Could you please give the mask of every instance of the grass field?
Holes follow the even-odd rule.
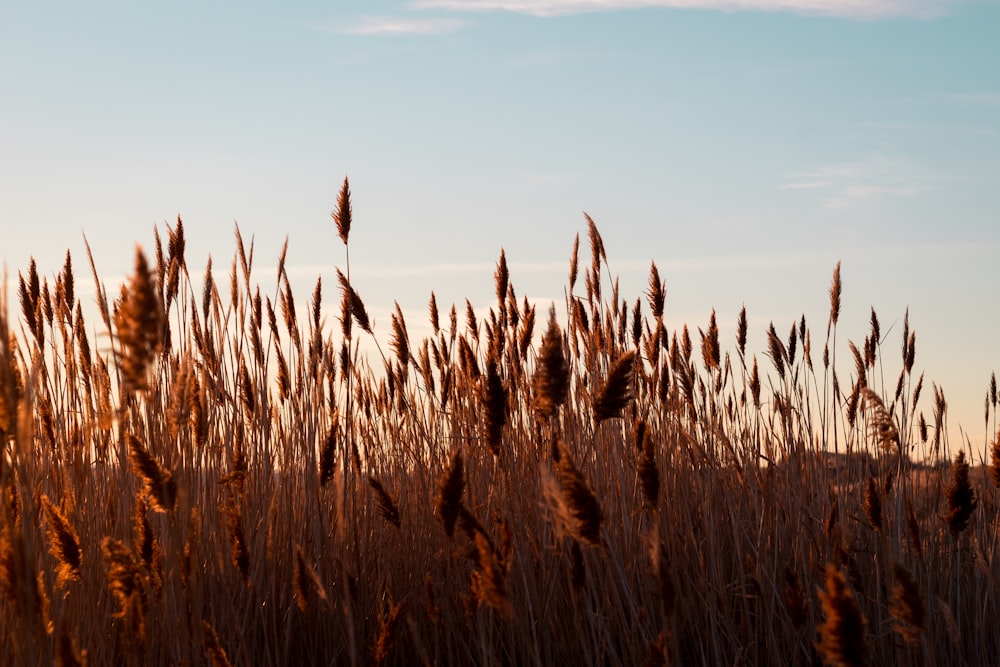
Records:
[[[720,340],[714,314],[698,328],[665,329],[663,283],[654,263],[644,295],[619,295],[598,229],[586,218],[590,255],[573,243],[564,305],[532,304],[515,294],[502,253],[495,270],[496,304],[487,311],[429,303],[430,337],[411,341],[398,303],[388,331],[375,331],[349,265],[350,199],[346,180],[330,227],[345,247],[338,275],[340,318],[321,320],[322,283],[305,302],[293,295],[280,254],[277,284],[262,289],[253,278],[253,252],[238,235],[232,266],[220,283],[211,265],[191,277],[180,219],[148,253],[137,251],[134,274],[111,295],[90,261],[98,296],[96,322],[86,322],[74,289],[78,259],[70,258],[50,282],[33,263],[19,274],[18,300],[0,300],[0,507],[0,652],[5,664],[460,665],[867,664],[978,665],[1000,656],[1000,569],[997,446],[989,457],[948,443],[945,394],[915,369],[915,334],[886,341],[873,310],[869,332],[838,332],[840,275],[832,274],[829,319],[815,330],[804,320],[750,333],[742,312],[732,346]],[[768,341],[761,359],[746,352],[750,336]],[[996,384],[989,388],[987,413],[996,424]]]

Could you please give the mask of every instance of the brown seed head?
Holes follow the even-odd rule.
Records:
[[[945,492],[948,511],[945,517],[952,535],[957,536],[967,528],[969,520],[978,504],[978,500],[969,480],[969,466],[965,459],[965,451],[959,451],[952,470],[952,478]]]
[[[147,386],[147,369],[161,348],[165,320],[157,289],[141,248],[137,248],[135,270],[127,287],[123,286],[121,300],[115,313],[115,322],[121,347],[121,369],[126,386],[134,390],[144,390]]]
[[[384,519],[398,528],[401,524],[399,509],[393,498],[377,478],[373,476],[369,476],[369,483],[371,487],[375,492],[376,500],[380,512]]]
[[[606,419],[620,417],[623,410],[631,400],[633,396],[632,382],[633,378],[633,366],[635,359],[635,350],[630,350],[621,355],[612,366],[606,382],[601,390],[597,393],[594,402],[594,409],[595,421],[599,423]]]
[[[715,309],[713,308],[707,332],[702,332],[699,327],[699,333],[701,338],[703,362],[706,369],[711,370],[719,369],[720,359],[719,332],[717,326]]]
[[[538,366],[533,379],[534,406],[537,413],[543,417],[552,417],[564,402],[568,393],[570,376],[568,364],[563,349],[562,333],[556,320],[554,304],[550,309],[548,326],[543,337],[538,359]]]
[[[838,261],[834,271],[830,291],[831,310],[830,311],[829,323],[835,326],[838,322],[841,305],[841,275],[840,270],[842,264]]]
[[[900,563],[893,563],[893,574],[896,584],[893,588],[890,601],[889,611],[895,623],[894,629],[910,644],[917,644],[925,631],[925,607],[914,578],[906,568]]]
[[[40,498],[40,503],[47,525],[46,533],[49,544],[49,551],[57,560],[59,564],[56,569],[57,576],[56,591],[62,590],[69,582],[79,580],[82,554],[78,535],[61,509],[53,504],[46,495],[42,494]]]
[[[446,533],[449,538],[453,536],[455,524],[460,512],[465,488],[464,461],[461,450],[457,448],[453,452],[448,469],[440,481],[436,504],[436,513],[441,517]]]
[[[825,622],[818,627],[820,639],[817,645],[827,663],[839,667],[853,667],[867,664],[870,651],[867,635],[867,622],[846,582],[845,577],[837,567],[831,563],[826,566],[825,588],[819,591]]]
[[[561,443],[558,443],[559,459],[554,464],[554,470],[560,493],[558,509],[574,537],[591,545],[598,545],[602,542],[600,533],[604,517],[599,501],[584,477],[570,457],[569,453]]]
[[[863,508],[869,523],[876,532],[881,532],[882,528],[882,507],[879,493],[875,479],[873,477],[869,477],[866,488]]]
[[[162,467],[147,451],[140,440],[131,434],[126,435],[129,452],[129,459],[136,474],[143,480],[145,493],[150,502],[151,508],[158,512],[168,512],[173,510],[176,504],[176,485],[170,472]]]
[[[352,219],[352,207],[350,199],[351,194],[348,179],[346,175],[339,192],[337,202],[337,209],[330,214],[335,222],[339,238],[345,246],[347,245]]]

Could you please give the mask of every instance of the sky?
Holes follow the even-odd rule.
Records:
[[[503,247],[516,291],[542,305],[563,304],[569,255],[577,232],[586,248],[585,211],[596,221],[624,298],[642,297],[652,260],[667,283],[667,329],[705,327],[714,307],[724,339],[732,342],[738,312],[745,303],[750,321],[750,350],[765,352],[768,323],[785,332],[804,314],[816,340],[825,335],[832,271],[839,260],[844,284],[839,355],[849,360],[846,341],[864,342],[873,306],[883,326],[887,384],[895,386],[904,313],[917,336],[916,368],[926,373],[923,410],[932,415],[930,381],[944,387],[953,447],[965,432],[979,453],[987,437],[983,403],[991,373],[1000,366],[997,258],[1000,252],[1000,1],[966,0],[423,0],[406,1],[146,3],[95,2],[0,3],[0,257],[11,280],[35,257],[41,274],[53,277],[71,250],[81,297],[91,300],[83,235],[110,290],[132,267],[136,243],[152,250],[154,227],[185,221],[188,265],[197,274],[211,255],[222,280],[234,254],[233,225],[255,243],[255,275],[268,294],[283,241],[289,239],[288,264],[302,308],[321,275],[330,327],[338,307],[334,266],[345,267],[345,254],[330,217],[342,179],[350,178],[354,215],[351,239],[351,276],[385,341],[394,299],[406,314],[412,338],[426,330],[426,303],[433,289],[441,306],[468,300],[483,313],[493,301],[493,268]]]

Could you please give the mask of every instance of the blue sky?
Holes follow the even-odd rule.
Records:
[[[84,232],[109,283],[129,269],[135,242],[151,246],[153,227],[183,216],[188,233],[188,262],[200,268],[211,253],[221,276],[233,256],[233,222],[256,241],[256,276],[267,286],[285,236],[303,302],[320,273],[335,308],[333,265],[343,265],[343,251],[329,217],[341,179],[349,174],[354,195],[352,274],[384,337],[394,298],[419,332],[432,288],[441,303],[470,301],[485,308],[492,298],[492,267],[504,246],[517,292],[538,300],[562,302],[568,256],[586,210],[598,223],[623,294],[633,299],[643,291],[650,261],[655,259],[667,283],[668,327],[704,326],[714,306],[727,336],[744,302],[751,319],[751,347],[763,352],[768,321],[784,332],[803,313],[819,338],[828,312],[827,290],[834,265],[841,260],[845,290],[841,338],[863,341],[872,305],[890,332],[884,354],[895,365],[904,311],[917,333],[917,363],[949,396],[953,432],[960,423],[978,446],[984,441],[983,398],[991,372],[1000,366],[996,262],[1000,245],[1000,3],[969,0],[600,0],[582,1],[425,0],[413,2],[263,3],[2,3],[0,10],[0,255],[13,277],[35,255],[44,274],[55,274],[68,247],[84,270]]]

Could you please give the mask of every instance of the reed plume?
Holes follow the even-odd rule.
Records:
[[[330,214],[335,223],[338,235],[345,247],[348,243],[348,239],[352,221],[352,213],[351,196],[348,178],[345,176],[338,194],[336,210]]]
[[[909,571],[899,562],[893,564],[893,576],[896,582],[892,590],[889,608],[890,614],[894,621],[894,628],[909,644],[918,644],[926,629],[925,624],[925,607],[916,583]]]
[[[331,424],[321,445],[319,461],[319,474],[321,486],[324,486],[333,478],[335,466],[335,461],[337,438],[337,433],[335,424]]]
[[[393,525],[399,528],[401,524],[400,513],[397,505],[393,498],[388,492],[377,478],[373,476],[369,476],[369,483],[374,492],[379,510],[384,519]]]
[[[71,581],[79,581],[81,574],[82,553],[78,534],[61,510],[43,493],[40,497],[40,503],[47,525],[47,536],[49,544],[49,552],[58,560],[56,587],[56,591],[60,591]]]
[[[303,612],[307,612],[314,606],[316,597],[326,603],[327,594],[316,570],[307,562],[300,546],[296,544],[293,574],[293,594],[297,607]]]
[[[480,389],[480,400],[482,406],[487,445],[494,457],[499,457],[504,426],[507,420],[508,398],[508,391],[499,373],[499,365],[496,358],[492,354],[488,359],[486,365],[486,373],[483,377]]]
[[[125,436],[128,444],[129,458],[136,475],[143,481],[145,493],[150,502],[151,507],[158,512],[169,512],[173,510],[176,504],[176,484],[170,472],[162,467],[146,450],[141,441],[130,433]]]
[[[630,350],[621,355],[613,364],[603,387],[596,395],[594,402],[594,409],[595,421],[599,422],[612,418],[620,417],[623,410],[632,399],[633,395],[632,383],[633,379],[633,366],[635,359],[635,350]]]
[[[145,620],[149,601],[148,595],[141,571],[133,556],[132,551],[121,542],[110,537],[105,537],[102,541],[101,546],[107,571],[106,576],[108,588],[117,602],[118,610],[113,616],[126,622],[132,635],[138,638],[140,643],[144,641],[146,627]]]
[[[585,478],[570,457],[569,453],[561,442],[557,442],[558,460],[554,461],[553,468],[557,489],[550,489],[550,497],[554,496],[556,517],[571,536],[590,545],[599,545],[601,541],[601,528],[605,518],[599,501]]]
[[[640,459],[637,472],[644,506],[653,511],[657,510],[661,486],[659,470],[657,464],[653,447],[645,436],[641,441],[641,448]]]
[[[393,604],[391,597],[387,603],[388,607],[385,613],[379,616],[379,632],[374,646],[372,650],[372,661],[374,665],[379,666],[385,664],[394,643],[403,607],[403,602]]]
[[[665,296],[666,290],[665,285],[665,281],[661,280],[657,266],[655,262],[651,262],[649,280],[649,290],[647,294],[650,306],[654,319],[658,321],[662,319],[664,312]]]
[[[225,519],[229,538],[231,562],[236,569],[245,586],[249,588],[251,584],[249,573],[250,561],[250,555],[244,534],[241,511],[233,498],[224,503],[221,511]]]
[[[866,487],[863,506],[864,512],[869,523],[876,532],[881,532],[882,528],[882,507],[880,495],[874,478],[869,477]]]
[[[347,306],[346,310],[362,329],[362,330],[371,335],[373,331],[370,317],[360,296],[350,283],[347,277],[337,268],[337,274],[343,294],[344,301]],[[350,339],[349,329],[345,329],[345,337]],[[349,328],[349,322],[345,322],[345,326]]]
[[[830,289],[829,291],[831,308],[830,309],[829,324],[834,325],[838,323],[841,306],[841,293],[842,289],[841,278],[841,263],[838,261],[834,271]]]
[[[147,369],[161,348],[165,323],[165,317],[159,295],[142,249],[137,246],[134,272],[127,287],[123,286],[120,301],[115,312],[115,322],[121,347],[120,367],[126,387],[133,390],[145,390],[147,386]]]
[[[564,404],[569,390],[569,368],[563,348],[563,337],[556,319],[554,304],[549,310],[549,319],[546,331],[543,335],[537,368],[533,378],[533,394],[535,411],[543,417],[549,418],[555,415],[559,407]]]
[[[460,449],[455,449],[451,456],[451,460],[445,475],[441,478],[435,506],[436,512],[441,519],[446,533],[449,538],[453,536],[455,524],[462,507],[462,500],[465,490],[464,458]]]
[[[785,364],[788,355],[783,343],[776,333],[773,322],[771,322],[767,334],[769,354],[780,378],[784,381],[785,375]]]
[[[503,567],[499,563],[495,547],[486,535],[484,530],[476,530],[474,539],[477,553],[477,568],[473,576],[473,591],[479,601],[488,605],[504,616],[509,617],[513,615],[513,607],[508,595],[506,585],[506,573]]]
[[[900,438],[898,429],[892,417],[879,396],[868,387],[863,387],[860,392],[864,399],[864,404],[869,416],[869,424],[872,435],[883,449],[889,450],[900,447]]]
[[[719,333],[716,318],[716,313],[714,308],[711,314],[707,332],[699,330],[702,346],[702,355],[705,368],[709,370],[715,370],[719,368],[720,359]]]
[[[855,667],[868,664],[870,648],[867,636],[867,622],[852,592],[848,587],[844,576],[836,566],[830,563],[826,565],[825,588],[819,591],[825,622],[818,627],[820,638],[817,647],[822,653],[826,663],[837,667]]]
[[[969,466],[965,459],[965,451],[958,451],[952,471],[952,478],[946,489],[945,494],[948,510],[945,516],[946,521],[952,534],[956,536],[965,530],[973,512],[978,505],[978,500],[969,480]]]

